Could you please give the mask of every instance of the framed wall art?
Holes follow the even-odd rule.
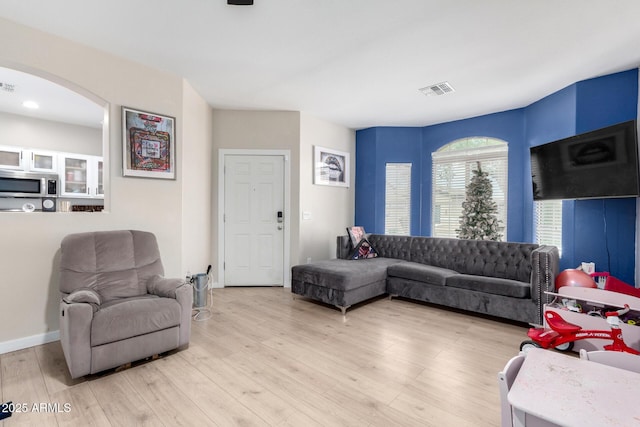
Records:
[[[158,114],[122,107],[123,145],[123,176],[169,179],[175,179],[175,154],[176,150],[175,133],[175,118]]]
[[[314,184],[347,187],[349,187],[349,153],[318,146],[314,146]]]

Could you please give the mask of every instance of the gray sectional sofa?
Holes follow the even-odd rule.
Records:
[[[337,259],[321,261],[292,267],[292,292],[297,295],[336,306],[344,313],[350,306],[383,294],[436,304],[533,324],[542,324],[542,306],[550,299],[543,291],[554,291],[554,280],[558,273],[559,255],[556,247],[522,243],[423,237],[397,236],[371,234],[368,239],[379,254],[377,258],[354,260],[346,259],[353,249],[348,236],[339,236],[337,240]]]

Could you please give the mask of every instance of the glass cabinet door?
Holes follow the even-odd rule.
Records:
[[[104,196],[103,174],[103,161],[101,160],[97,160],[97,185],[96,196]]]
[[[23,170],[23,164],[22,151],[20,148],[6,147],[0,147],[0,168],[6,169]]]
[[[86,158],[64,157],[64,163],[63,180],[64,182],[62,191],[64,195],[89,195],[87,177],[88,179],[87,172],[88,161]]]
[[[48,153],[44,152],[32,151],[30,158],[31,161],[30,166],[30,170],[34,171],[51,172],[56,172],[56,163],[57,153]]]

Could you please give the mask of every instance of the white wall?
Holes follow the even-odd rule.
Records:
[[[182,220],[183,239],[182,246],[182,273],[204,273],[208,265],[213,265],[213,259],[211,255],[211,243],[212,209],[211,200],[213,179],[212,174],[213,151],[212,146],[212,116],[210,107],[195,91],[189,83],[184,81],[183,108],[186,113],[183,117],[182,160],[182,207],[183,211]]]
[[[46,120],[42,120],[25,116],[0,112],[0,145],[17,146],[25,148],[35,148],[54,151],[82,154],[102,156],[103,152],[102,129],[75,125]]]
[[[217,169],[219,149],[263,149],[288,150],[291,154],[291,264],[335,256],[335,235],[344,233],[344,227],[351,225],[354,215],[354,175],[355,133],[351,130],[296,112],[212,110],[184,79],[4,20],[0,18],[0,40],[11,40],[11,43],[0,43],[0,66],[13,68],[48,78],[107,106],[109,115],[104,148],[107,194],[105,201],[106,213],[0,213],[0,325],[0,352],[35,344],[48,334],[47,339],[54,339],[58,326],[58,282],[59,244],[65,235],[77,232],[117,229],[140,229],[154,232],[157,236],[167,277],[183,277],[187,270],[198,272],[217,259]],[[122,177],[121,106],[164,114],[176,118],[177,180],[160,180]],[[349,189],[313,185],[311,161],[315,144],[351,152],[351,185]],[[313,213],[313,220],[301,225],[301,207]]]
[[[213,149],[214,165],[213,176],[217,181],[218,173],[218,155],[220,149],[259,149],[290,150],[291,156],[291,192],[290,233],[291,239],[290,244],[291,254],[290,259],[291,265],[297,264],[299,233],[299,187],[297,178],[299,174],[300,112],[219,110],[215,109],[213,113]],[[212,189],[213,199],[212,217],[213,225],[212,255],[215,260],[218,256],[218,236],[220,235],[217,224],[220,213],[217,204],[218,191],[216,182]],[[214,265],[214,282],[218,282],[218,268]]]
[[[15,68],[51,79],[97,100],[101,99],[109,103],[108,143],[105,152],[108,192],[105,202],[108,213],[1,213],[0,268],[2,274],[0,285],[0,352],[3,344],[58,330],[58,251],[61,239],[69,233],[113,229],[140,229],[154,232],[158,239],[167,277],[180,277],[184,274],[183,257],[187,243],[202,235],[188,227],[183,227],[183,219],[204,224],[208,219],[208,210],[183,202],[183,190],[189,185],[182,179],[187,166],[183,160],[206,154],[201,152],[208,134],[207,121],[183,120],[186,106],[191,117],[207,117],[211,110],[194,92],[185,86],[182,78],[152,69],[0,18],[0,40],[11,40],[0,44],[0,66]],[[120,107],[124,106],[175,116],[177,125],[177,180],[159,180],[122,177]],[[188,183],[210,180],[210,170],[205,166],[203,170],[189,171]],[[191,189],[190,198],[206,199],[211,196],[204,187]]]
[[[217,176],[218,149],[286,149],[291,151],[291,183],[290,242],[291,250],[290,261],[291,265],[306,263],[308,257],[314,260],[335,258],[335,240],[337,235],[346,233],[346,227],[353,225],[355,204],[355,131],[314,117],[304,113],[293,112],[226,110],[213,110],[214,180]],[[314,144],[351,153],[351,180],[349,188],[313,185],[313,150]],[[219,233],[217,227],[218,210],[217,201],[217,186],[213,185],[213,213],[214,219],[212,249],[212,258],[217,260],[217,237]],[[302,221],[302,210],[311,211],[312,220]],[[214,274],[217,282],[217,268]]]
[[[296,263],[306,263],[309,258],[313,261],[331,258],[335,258],[336,248],[336,236],[346,234],[346,227],[354,225],[355,195],[355,131],[302,113],[301,118],[300,162],[300,232],[299,251]],[[350,188],[319,185],[313,184],[313,157],[315,145],[350,153]],[[302,220],[302,214],[305,210],[311,214],[311,220]]]

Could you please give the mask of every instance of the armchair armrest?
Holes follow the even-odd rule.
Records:
[[[82,287],[84,288],[79,288],[73,291],[69,294],[63,296],[62,300],[68,304],[79,303],[85,303],[94,304],[98,306],[102,304],[102,299],[99,293],[93,289],[88,287]]]
[[[168,278],[164,278],[158,275],[153,275],[147,282],[147,293],[174,299],[181,305],[181,317],[179,337],[179,348],[188,345],[190,338],[192,305],[193,301],[193,289],[190,283],[188,283],[181,279]]]
[[[185,284],[185,281],[182,279],[170,278],[165,278],[158,275],[154,275],[148,279],[147,284],[147,293],[163,297],[172,298],[176,299],[176,290],[181,286]]]
[[[94,304],[80,303],[73,303],[69,304],[63,300],[60,303],[60,340],[64,355],[72,378],[77,378],[89,374],[91,370],[91,326],[94,313]]]

